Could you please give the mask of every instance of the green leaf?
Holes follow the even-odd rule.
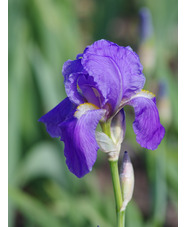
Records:
[[[99,225],[101,227],[110,227],[112,226],[108,220],[109,219],[107,219],[101,215],[98,209],[94,207],[92,203],[90,203],[91,199],[89,196],[83,195],[81,196],[73,195],[69,193],[61,187],[60,187],[56,184],[52,182],[51,182],[45,186],[46,191],[51,197],[54,201],[53,209],[55,210],[56,215],[58,215],[63,218],[67,217],[72,224],[77,226],[82,226],[83,222],[85,224],[87,219],[90,224],[88,225],[92,227]]]
[[[38,225],[38,226],[45,227],[60,227],[62,226],[60,222],[52,213],[52,211],[47,208],[46,205],[43,204],[38,200],[27,194],[23,192],[19,189],[13,187],[9,187],[9,197],[16,208],[28,218]]]
[[[45,142],[41,142],[41,143],[34,145],[21,162],[17,171],[15,178],[16,184],[22,186],[26,184],[30,181],[39,177],[43,177],[56,179],[60,182],[65,182],[64,165],[63,167],[62,160],[62,151],[60,154],[58,147],[54,144],[56,143]]]

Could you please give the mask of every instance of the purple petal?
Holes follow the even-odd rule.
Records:
[[[74,73],[81,72],[83,71],[83,67],[81,63],[81,59],[76,59],[78,60],[69,60],[65,62],[62,69],[62,73],[65,79],[65,81],[67,80],[70,75],[70,74]]]
[[[65,80],[65,88],[67,95],[70,99],[73,102],[78,105],[81,104],[86,101],[94,104],[100,107],[101,107],[105,104],[104,99],[99,90],[96,83],[94,81],[93,77],[88,75],[84,69],[81,63],[81,59],[78,59],[73,61],[69,60],[65,62],[63,68],[62,72],[64,76]],[[82,54],[80,54],[76,57],[82,57]]]
[[[76,104],[75,106],[72,102],[70,102],[69,98],[65,98],[62,102],[59,103],[56,107],[51,110],[46,114],[39,119],[39,121],[44,123],[46,125],[47,131],[50,135],[52,137],[60,137],[61,135],[61,128],[59,127],[59,123],[60,124],[68,118],[76,108]]]
[[[78,90],[77,82],[80,76],[87,72],[85,72],[81,63],[81,59],[80,58],[79,60],[77,55],[77,59],[72,61],[73,60],[69,60],[65,62],[63,66],[62,73],[64,77],[65,90],[66,90],[67,95],[72,102],[78,105],[84,102],[83,96],[81,94]]]
[[[144,86],[145,82],[145,78],[142,72],[143,68],[142,64],[140,62],[139,56],[133,51],[131,47],[126,47],[125,50],[125,56],[123,56],[123,60],[121,66],[122,69],[123,67],[123,81],[124,79],[123,85],[124,83],[123,90],[123,98],[130,97],[141,90]]]
[[[71,101],[78,105],[84,103],[85,101],[83,97],[80,92],[79,90],[78,92],[78,79],[82,77],[83,75],[80,73],[73,73],[69,75],[66,79],[65,84],[65,88],[67,95]]]
[[[136,135],[136,139],[139,144],[143,147],[153,150],[157,148],[163,138],[165,133],[165,129],[164,128],[160,123],[159,115],[158,110],[156,106],[155,99],[155,97],[148,99],[150,98],[139,96],[135,96],[128,104],[133,106],[134,107],[135,115],[135,120],[133,123],[133,128]]]
[[[153,27],[151,11],[146,7],[142,7],[139,12],[140,20],[140,27],[139,25],[140,31],[140,37],[142,42],[145,42],[150,39],[153,35]]]
[[[121,101],[124,96],[129,96],[138,91],[144,86],[145,79],[142,73],[142,66],[137,55],[130,48],[126,47],[121,47],[111,42],[104,40],[100,40],[85,49],[81,63],[89,75],[93,77],[98,86],[98,88],[101,92],[106,101],[108,101],[111,106],[113,111],[117,108]]]
[[[62,140],[64,141],[65,145],[64,153],[66,158],[66,163],[70,171],[80,178],[92,170],[92,166],[93,166],[96,160],[98,147],[95,137],[95,131],[98,123],[101,118],[106,111],[99,109],[97,110],[90,110],[86,111],[86,113],[81,115],[80,118],[73,117],[68,121],[61,124],[60,126],[62,133]]]
[[[78,81],[78,85],[80,89],[81,90],[84,97],[86,98],[87,102],[92,103],[97,106],[101,108],[105,103],[104,104],[104,99],[101,93],[98,88],[96,82],[95,84],[94,79],[93,77],[88,75],[83,75],[85,76],[81,76]]]

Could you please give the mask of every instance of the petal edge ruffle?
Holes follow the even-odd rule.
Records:
[[[106,101],[111,105],[112,113],[116,110],[121,101],[123,97],[129,97],[139,91],[143,88],[145,82],[145,78],[142,72],[143,67],[140,62],[139,58],[135,52],[133,52],[131,48],[127,47],[121,47],[116,44],[106,40],[99,40],[89,46],[85,49],[81,63],[90,76],[93,76],[95,82],[97,83],[98,87]]]
[[[50,135],[52,137],[60,137],[61,135],[61,130],[59,126],[59,124],[60,124],[64,121],[70,116],[71,116],[73,112],[76,108],[76,105],[75,105],[70,101],[68,97],[67,97],[55,107],[47,113],[41,117],[38,121],[43,122],[46,126],[47,131]]]
[[[156,99],[150,95],[151,98],[148,98],[146,92],[145,96],[136,96],[128,102],[128,104],[134,107],[135,115],[135,119],[133,123],[133,128],[136,135],[136,140],[142,147],[153,150],[157,149],[158,146],[163,138],[165,134],[165,130],[163,126],[161,125],[158,110],[156,104]]]

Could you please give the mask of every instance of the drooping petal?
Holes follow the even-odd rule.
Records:
[[[69,99],[70,98],[66,98],[55,107],[46,114],[39,119],[39,121],[44,123],[46,125],[47,131],[50,135],[52,137],[60,137],[61,135],[61,128],[59,127],[59,123],[60,124],[67,119],[76,108],[77,106],[72,103]]]
[[[89,75],[94,77],[94,81],[98,84],[98,87],[104,97],[106,103],[108,101],[112,108],[112,111],[114,111],[120,103],[124,96],[129,96],[135,92],[140,91],[144,84],[145,79],[142,73],[142,66],[137,55],[130,48],[126,47],[121,47],[111,42],[104,40],[100,40],[85,49],[81,62],[84,68],[88,73]]]
[[[128,104],[134,107],[135,115],[135,120],[133,123],[133,128],[136,135],[136,139],[139,144],[143,147],[153,150],[157,148],[164,136],[165,132],[165,128],[161,125],[158,110],[156,106],[156,101],[155,96],[154,96],[150,93],[146,91],[142,91],[133,97],[127,104]]]
[[[62,133],[62,140],[64,141],[65,145],[64,153],[66,158],[66,163],[70,171],[75,174],[79,178],[90,172],[96,160],[98,147],[95,137],[95,131],[98,123],[100,119],[101,119],[105,112],[104,110],[98,109],[93,105],[87,103],[79,106],[77,110],[74,115],[74,117],[63,123],[60,126]]]

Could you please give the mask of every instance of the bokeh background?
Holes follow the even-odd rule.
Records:
[[[97,227],[115,227],[115,206],[109,167],[107,161],[106,155],[98,151],[98,158],[92,172],[82,179],[78,179],[68,171],[63,153],[64,144],[57,139],[51,139],[47,133],[43,124],[38,122],[39,118],[66,97],[61,72],[63,63],[69,59],[75,59],[77,53],[81,53],[86,46],[99,39],[104,38],[124,46],[130,45],[139,55],[144,68],[146,79],[145,88],[156,94],[157,98],[157,103],[160,113],[161,123],[166,127],[166,136],[156,151],[152,151],[142,148],[137,144],[132,127],[134,116],[133,108],[125,108],[127,115],[127,128],[125,140],[122,146],[122,150],[128,150],[135,170],[135,187],[133,199],[128,206],[126,214],[126,227],[133,227],[173,227],[177,226],[177,199],[178,185],[177,181],[178,165],[177,143],[178,135],[178,121],[177,46],[177,12],[178,4],[176,0],[139,1],[135,0],[35,0],[9,0],[9,154],[9,227],[56,227],[60,226],[69,227]]]

